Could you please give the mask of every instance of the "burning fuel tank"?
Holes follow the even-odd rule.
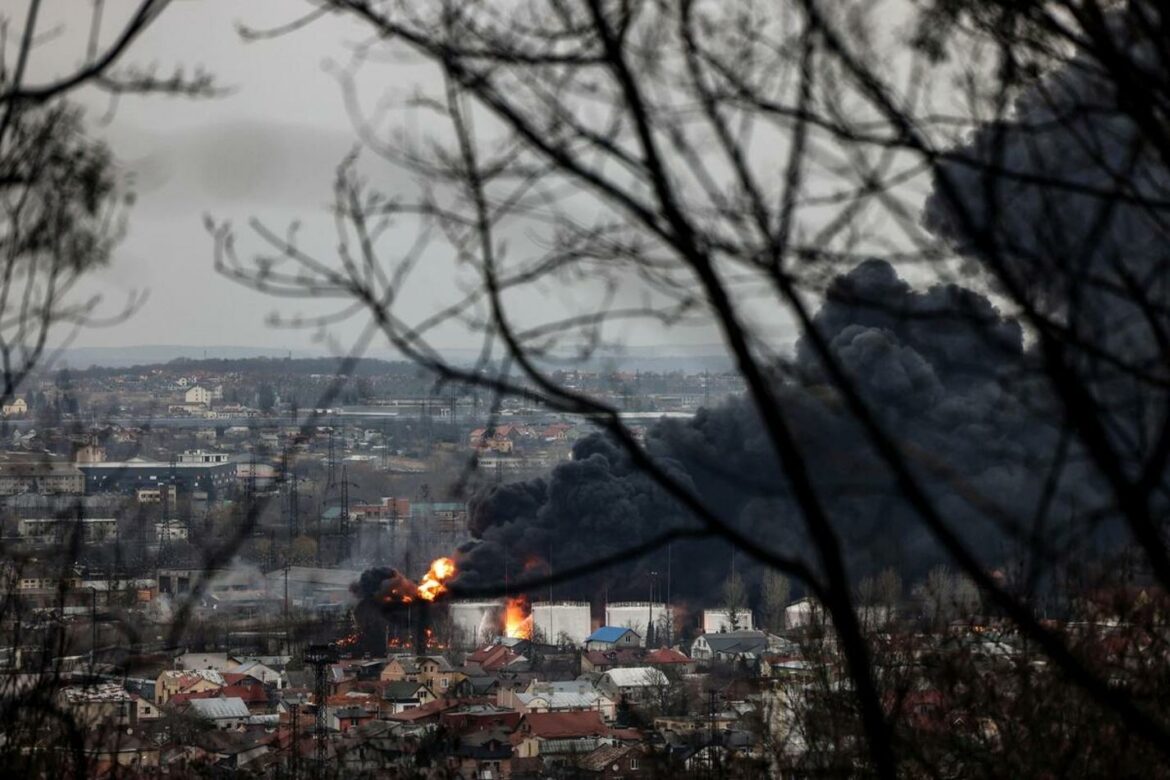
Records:
[[[577,646],[583,645],[586,639],[592,631],[591,607],[589,602],[560,601],[556,602],[535,602],[531,607],[533,635],[536,640],[544,643],[556,645],[567,644]]]
[[[467,649],[478,647],[498,636],[503,618],[504,600],[462,600],[449,602],[448,609],[453,631],[452,639],[455,646]]]

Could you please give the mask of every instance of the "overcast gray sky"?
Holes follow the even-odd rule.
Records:
[[[103,294],[106,312],[118,310],[130,289],[148,292],[144,305],[128,322],[82,331],[73,345],[118,347],[143,344],[230,345],[299,349],[320,347],[311,333],[272,329],[265,321],[271,311],[315,313],[312,305],[276,300],[244,288],[212,271],[212,244],[203,224],[204,213],[242,225],[253,215],[278,228],[303,219],[303,235],[327,252],[333,244],[326,208],[336,164],[358,141],[336,80],[327,64],[347,61],[351,48],[366,40],[369,33],[345,18],[324,18],[306,29],[275,39],[248,43],[239,38],[237,24],[263,28],[286,22],[309,6],[292,0],[178,0],[137,42],[128,60],[137,65],[157,65],[163,75],[176,65],[205,67],[230,94],[213,99],[193,100],[158,97],[125,97],[112,107],[108,95],[94,91],[79,95],[94,134],[108,141],[123,169],[134,173],[138,198],[130,216],[128,235],[117,249],[112,264],[89,280],[89,288]],[[41,29],[61,28],[62,33],[38,47],[31,66],[36,79],[65,71],[83,56],[89,5],[78,0],[54,0],[46,4]],[[383,67],[362,85],[371,106],[385,89],[402,94],[420,74]],[[412,294],[409,304],[417,316],[450,296],[451,271],[436,259],[433,268],[423,268],[433,281],[434,296]],[[702,344],[717,341],[713,333],[692,329],[683,333],[629,333],[629,344],[681,343]],[[368,167],[384,191],[406,185],[387,164]],[[107,40],[116,32],[116,15],[135,5],[123,1],[109,3],[103,31]],[[352,341],[362,322],[331,328],[330,335],[343,345]],[[453,333],[436,339],[442,347],[475,346]],[[558,305],[554,300],[533,298],[534,308]]]
[[[131,320],[112,327],[88,329],[74,342],[80,346],[119,346],[145,344],[307,346],[308,334],[275,332],[264,324],[265,315],[279,304],[213,273],[211,243],[203,226],[204,213],[241,222],[252,214],[278,224],[319,213],[327,200],[333,168],[355,141],[336,83],[321,67],[326,56],[344,57],[346,42],[359,40],[358,31],[340,20],[327,19],[300,34],[261,43],[244,44],[234,28],[239,21],[263,26],[286,18],[301,5],[287,0],[267,0],[194,2],[179,0],[144,33],[129,56],[134,64],[158,66],[161,74],[176,65],[207,67],[232,94],[209,100],[128,97],[118,101],[111,115],[109,97],[93,92],[81,95],[94,134],[107,139],[124,169],[136,173],[138,200],[130,215],[129,232],[110,264],[90,281],[105,296],[107,312],[119,308],[128,289],[147,290],[148,300]],[[47,4],[43,30],[65,22],[64,34],[39,47],[32,62],[34,77],[70,67],[83,54],[89,4],[78,0],[57,0]],[[120,0],[108,5],[107,38],[114,33],[116,15],[134,4]]]

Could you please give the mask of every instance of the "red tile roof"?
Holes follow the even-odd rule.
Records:
[[[215,692],[219,697],[238,697],[243,700],[246,704],[266,704],[268,701],[268,695],[262,687],[257,685],[238,685],[229,685]]]
[[[672,648],[665,648],[663,647],[651,652],[645,657],[644,662],[651,665],[658,664],[686,664],[691,662],[690,658],[681,652]]]
[[[609,733],[610,729],[602,722],[600,713],[594,709],[586,711],[579,711],[528,713],[522,719],[517,732],[525,735],[548,739],[567,738],[604,735]]]

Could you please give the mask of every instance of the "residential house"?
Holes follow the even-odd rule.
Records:
[[[467,676],[464,672],[454,669],[443,656],[407,656],[401,655],[391,658],[380,674],[380,680],[384,682],[401,681],[419,682],[425,684],[438,696],[444,696],[454,685]]]
[[[193,699],[187,703],[188,713],[211,723],[216,729],[223,730],[240,728],[246,724],[251,714],[247,706],[243,700],[237,697]]]
[[[768,638],[766,633],[761,631],[729,631],[701,635],[694,640],[691,649],[691,657],[698,661],[716,661],[756,660],[768,650]]]
[[[638,647],[642,641],[639,634],[631,629],[623,627],[603,626],[595,631],[586,638],[585,649],[589,651],[599,650],[604,651],[616,649]]]
[[[614,700],[624,700],[632,702],[646,701],[659,697],[664,688],[669,685],[669,680],[661,670],[652,667],[645,666],[612,669],[602,674],[597,683],[597,690]]]
[[[436,699],[435,695],[425,683],[406,680],[387,681],[382,684],[382,699],[384,706],[388,712],[395,714],[426,704]]]
[[[455,685],[451,693],[458,697],[465,697],[480,696],[494,698],[500,689],[500,682],[497,677],[490,675],[467,676]]]
[[[693,660],[679,650],[672,648],[663,647],[652,651],[646,654],[643,659],[643,664],[665,671],[673,671],[679,674],[689,674],[694,672],[695,664]]]
[[[585,776],[615,780],[634,777],[649,776],[646,765],[645,752],[640,745],[601,745],[576,763],[578,771]]]
[[[374,719],[375,714],[360,704],[351,704],[344,707],[330,708],[328,712],[329,726],[331,730],[344,734]]]
[[[459,736],[454,755],[458,762],[459,777],[472,777],[485,780],[510,777],[513,748],[510,741],[511,729],[503,728],[495,728],[464,733]]]
[[[158,707],[150,701],[128,691],[121,685],[106,682],[86,685],[68,686],[60,689],[58,696],[61,708],[70,713],[74,721],[83,728],[107,728],[113,726],[137,727],[140,722],[154,720],[159,717]]]
[[[479,676],[496,673],[506,670],[518,671],[528,668],[529,663],[527,658],[502,644],[490,644],[483,646],[467,656],[464,661],[464,668],[467,676]]]
[[[637,647],[608,650],[600,650],[586,651],[581,654],[581,672],[603,672],[609,669],[627,666],[637,666],[643,664],[645,655],[642,649]]]
[[[585,680],[555,681],[541,681],[533,680],[525,691],[500,690],[497,696],[497,703],[501,706],[510,708],[522,714],[545,712],[599,711],[606,722],[612,722],[616,715],[616,700],[604,695],[589,682]]]
[[[576,711],[572,712],[556,712],[530,713],[523,716],[511,738],[514,749],[513,755],[518,758],[549,757],[572,755],[578,756],[591,752],[601,745],[615,743],[611,729],[602,721],[600,713],[595,711]]]
[[[159,705],[165,704],[173,695],[180,693],[193,693],[217,691],[225,686],[226,682],[221,673],[213,669],[183,669],[162,671],[156,678],[154,700]]]

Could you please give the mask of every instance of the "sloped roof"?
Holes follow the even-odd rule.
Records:
[[[527,707],[537,700],[542,700],[551,709],[561,710],[576,709],[588,709],[596,707],[600,698],[599,694],[593,691],[583,692],[571,691],[537,692],[531,693],[521,693],[515,694],[517,700]]]
[[[580,759],[579,766],[586,771],[601,772],[614,763],[622,759],[638,748],[628,745],[602,745]]]
[[[529,713],[524,715],[520,728],[524,733],[543,739],[553,739],[603,735],[610,731],[602,721],[600,713],[595,710],[585,710],[583,711]]]
[[[622,667],[612,669],[604,673],[603,678],[607,678],[618,687],[644,687],[667,684],[668,680],[662,671],[652,667]]]
[[[767,638],[765,632],[753,631],[733,631],[731,632],[708,633],[701,636],[711,648],[713,652],[729,654],[742,654],[746,653],[761,654],[767,649]]]
[[[420,689],[426,690],[426,685],[422,683],[404,680],[400,681],[393,681],[386,683],[382,689],[382,696],[384,700],[391,701],[410,701],[418,699],[417,695]]]
[[[690,663],[691,659],[683,653],[672,648],[663,648],[665,647],[654,650],[645,656],[645,662],[652,665],[665,664],[683,664]]]
[[[619,648],[608,650],[596,650],[588,651],[583,655],[595,667],[609,666],[630,665],[642,663],[642,650],[638,648]]]
[[[239,698],[246,703],[259,704],[268,703],[268,695],[262,687],[254,685],[245,685],[237,684],[226,686],[216,692],[223,698]]]
[[[244,701],[238,697],[228,697],[226,698],[194,699],[190,701],[191,711],[203,718],[214,720],[236,718],[247,718],[250,713]]]
[[[586,642],[596,641],[601,642],[616,642],[622,638],[626,633],[637,633],[628,628],[622,627],[603,626],[599,628],[587,637]]]

